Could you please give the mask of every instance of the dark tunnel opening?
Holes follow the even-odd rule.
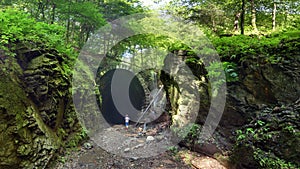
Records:
[[[100,107],[103,116],[108,123],[112,125],[119,124],[123,124],[124,122],[124,112],[126,112],[129,110],[118,110],[115,105],[113,101],[111,89],[112,88],[111,86],[113,77],[116,72],[121,75],[121,78],[117,79],[120,84],[126,79],[132,79],[129,86],[129,92],[125,92],[129,94],[130,101],[133,107],[137,109],[137,110],[141,110],[144,105],[145,97],[145,93],[143,87],[140,82],[138,78],[132,72],[125,69],[112,69],[105,73],[100,79],[98,84],[99,86],[100,95],[101,99],[101,103],[98,103]],[[123,113],[118,111],[124,111]]]

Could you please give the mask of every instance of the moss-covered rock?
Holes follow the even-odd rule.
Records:
[[[300,148],[296,145],[300,145],[300,117],[299,113],[300,107],[300,99],[295,104],[284,107],[285,106],[279,107],[269,108],[267,107],[257,114],[256,118],[249,123],[251,124],[245,125],[242,129],[237,131],[237,142],[235,146],[233,157],[240,166],[244,166],[260,168],[296,168],[300,166],[299,160],[300,156]]]
[[[2,58],[0,66],[0,72],[1,76],[0,83],[0,119],[1,123],[0,128],[1,133],[0,136],[0,168],[44,168],[60,147],[64,147],[66,141],[71,133],[79,130],[77,119],[75,115],[70,92],[70,76],[63,68],[63,64],[68,57],[59,53],[54,50],[46,50],[40,51],[35,55],[30,55],[31,51],[30,46],[23,46],[21,50],[15,51],[15,57],[5,57],[4,52]],[[24,45],[20,42],[19,46]]]

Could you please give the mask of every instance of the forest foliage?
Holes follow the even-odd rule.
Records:
[[[282,53],[286,53],[282,50],[287,50],[294,51],[292,48],[296,49],[299,48],[299,43],[293,42],[293,44],[289,45],[288,42],[293,40],[297,41],[300,37],[300,31],[287,31],[289,32],[274,33],[267,36],[261,36],[263,37],[255,36],[246,36],[240,35],[231,37],[217,38],[213,39],[213,43],[222,59],[224,61],[241,62],[246,59],[250,59],[254,60],[259,58],[263,59],[260,62],[276,64],[282,62],[292,59],[294,59],[289,57],[296,57],[287,51],[286,55],[282,55]],[[287,47],[287,49],[283,49],[283,45]]]
[[[211,39],[220,56],[228,59],[238,57],[239,53],[243,55],[253,56],[257,50],[263,51],[265,47],[275,47],[282,39],[291,37],[297,34],[300,27],[300,15],[299,2],[295,0],[288,0],[274,1],[266,0],[260,1],[254,0],[248,1],[242,0],[218,1],[212,0],[208,1],[188,0],[171,0],[168,4],[161,9],[166,13],[181,17],[188,22],[198,25],[201,30]],[[41,0],[37,1],[33,0],[2,0],[0,4],[2,6],[1,23],[2,44],[7,44],[9,40],[14,41],[17,33],[20,40],[26,37],[27,40],[33,40],[42,41],[46,36],[50,40],[46,44],[54,47],[67,46],[71,47],[76,50],[80,50],[91,35],[102,26],[115,19],[137,13],[149,12],[149,9],[145,7],[137,0],[89,0],[85,1],[63,0]],[[122,50],[137,53],[143,48],[152,48],[163,47],[171,51],[181,49],[187,49],[185,45],[181,44],[166,36],[150,35],[141,35],[129,39],[136,44],[129,43],[122,43]],[[156,30],[153,19],[150,21],[144,20],[145,30]],[[255,34],[252,36],[234,36],[240,34]],[[220,36],[233,36],[230,38],[217,38]],[[159,26],[160,21],[156,20]],[[187,37],[192,41],[192,37]]]
[[[248,0],[250,1],[242,0],[235,0],[221,1],[211,0],[207,1],[191,0],[172,0],[167,7],[168,11],[173,14],[184,18],[190,21],[194,22],[210,31],[220,34],[239,34],[237,33],[246,34],[259,34],[263,32],[266,33],[277,30],[284,30],[299,29],[299,2],[296,0],[278,0],[273,1],[267,0]]]
[[[65,31],[64,27],[56,24],[49,24],[42,22],[38,22],[27,14],[23,12],[16,10],[8,8],[9,9],[4,9],[0,11],[0,20],[3,22],[0,22],[0,33],[1,31],[0,43],[1,49],[5,51],[9,54],[13,54],[12,51],[16,50],[17,46],[15,45],[19,42],[27,43],[29,44],[33,42],[40,45],[35,47],[42,48],[53,48],[57,49],[61,53],[71,54],[65,47],[64,35]]]
[[[63,26],[65,30],[64,39],[66,43],[71,45],[77,48],[81,48],[87,40],[92,33],[99,28],[107,23],[107,21],[111,21],[121,16],[129,15],[133,13],[142,12],[143,10],[138,1],[128,1],[122,0],[104,1],[106,0],[90,1],[56,0],[51,1],[47,0],[41,0],[37,1],[33,0],[5,0],[0,3],[2,9],[13,8],[16,10],[22,11],[28,14],[37,21],[46,23],[50,25],[58,25]]]

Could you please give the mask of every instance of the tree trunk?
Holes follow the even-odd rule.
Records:
[[[36,17],[35,18],[39,20],[41,19],[40,16],[41,13],[42,15],[42,20],[45,21],[44,6],[44,5],[41,0],[40,2],[39,0],[38,5],[38,10],[36,14]]]
[[[252,17],[251,22],[252,26],[254,31],[257,32],[258,30],[256,24],[256,13],[255,4],[254,0],[251,0],[251,16],[252,14],[251,19]]]
[[[71,4],[69,0],[68,7],[68,14],[66,28],[67,26],[66,35],[66,42],[69,43],[70,39],[70,21],[71,23],[70,18],[70,14],[69,16],[70,12],[70,6]]]
[[[141,62],[141,67],[145,66],[144,65],[143,56],[143,50],[142,46],[140,46],[140,50]]]
[[[67,27],[66,34],[66,39],[67,43],[69,43],[70,35],[70,20],[68,17],[67,22],[67,24],[66,29]]]
[[[238,23],[239,25],[239,20],[241,13],[240,12],[235,15],[234,26],[234,31],[238,31],[239,27]]]
[[[241,30],[241,34],[244,35],[244,27],[245,13],[245,0],[242,0],[242,7],[241,11],[242,9],[241,14],[241,20],[240,24]]]
[[[216,32],[217,32],[216,24],[214,18],[212,18],[212,23],[213,31]]]
[[[272,18],[272,26],[273,32],[276,28],[276,18],[277,6],[276,2],[274,2]]]
[[[53,24],[55,20],[55,13],[56,5],[54,4],[52,4],[52,15],[51,24]]]

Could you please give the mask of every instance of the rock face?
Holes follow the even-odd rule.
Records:
[[[299,69],[300,64],[296,62],[288,65],[280,64],[270,64],[262,65],[257,67],[251,66],[246,66],[241,69],[241,80],[242,86],[247,93],[248,97],[244,99],[250,104],[256,104],[258,105],[272,103],[290,103],[295,101],[298,99],[300,91],[299,79],[300,71]]]
[[[218,127],[214,134],[211,142],[207,143],[203,143],[199,138],[191,137],[184,140],[181,144],[201,153],[206,153],[211,155],[222,150],[223,152],[231,149],[235,141],[234,134],[236,130],[249,123],[249,119],[255,118],[261,111],[267,105],[271,106],[294,103],[299,98],[300,88],[300,64],[299,51],[290,51],[289,55],[282,53],[282,55],[286,57],[284,62],[274,64],[263,61],[246,60],[237,67],[237,72],[239,76],[239,81],[235,82],[227,83],[227,93],[225,109]],[[189,82],[188,86],[193,83],[199,84],[200,102],[200,109],[197,118],[196,123],[202,125],[204,124],[210,104],[210,95],[207,74],[204,65],[190,65],[190,67],[193,71],[194,75],[198,77],[195,81],[192,81],[182,77],[181,81]],[[180,94],[178,85],[175,80],[163,74],[161,78],[167,88],[168,93],[167,98],[173,113],[172,116],[173,120],[182,112],[187,112],[183,109],[186,103],[193,103],[194,100],[190,97],[181,97]],[[183,56],[175,53],[179,59],[188,58],[188,56]],[[171,69],[172,71],[176,71],[180,70],[179,66]],[[285,45],[282,43],[282,50],[276,50],[276,52],[282,52]],[[197,133],[201,128],[194,131],[194,135],[199,135]],[[283,115],[287,120],[289,116]],[[212,149],[216,149],[216,151],[211,152]],[[295,144],[290,144],[291,146]]]
[[[268,107],[263,108],[256,116],[249,124],[241,128],[237,134],[237,142],[234,149],[233,155],[238,165],[247,168],[253,167],[258,168],[262,167],[269,168],[298,168],[300,165],[299,161],[300,155],[300,149],[298,145],[300,144],[300,116],[299,112],[300,108],[300,99],[294,103],[287,106],[277,107],[272,108]]]
[[[0,135],[0,168],[44,168],[47,164],[58,148],[62,146],[70,133],[79,130],[72,103],[70,89],[70,78],[65,69],[67,57],[60,54],[54,50],[34,50],[29,47],[31,45],[18,44],[19,48],[16,51],[16,57],[5,56],[4,52],[1,52],[0,69],[1,78],[0,81]]]
[[[172,116],[172,123],[174,127],[178,127],[180,128],[194,121],[197,117],[200,101],[200,94],[198,91],[200,90],[199,83],[206,83],[203,73],[199,79],[195,79],[192,70],[185,63],[185,56],[182,55],[182,52],[179,51],[174,53],[167,56],[164,62],[164,68],[165,72],[162,72],[161,80],[164,84],[165,88],[165,91],[167,91],[167,98],[169,102],[171,108]]]
[[[247,124],[248,119],[254,118],[261,109],[267,105],[276,105],[289,104],[294,102],[299,99],[300,87],[300,70],[298,69],[300,66],[299,62],[296,61],[292,64],[287,65],[281,64],[266,64],[258,66],[250,66],[257,64],[253,62],[244,63],[248,65],[240,66],[238,70],[239,76],[239,82],[227,84],[228,92],[225,111],[224,111],[222,119],[220,123],[223,129],[225,135],[231,135],[232,132],[243,125]]]

